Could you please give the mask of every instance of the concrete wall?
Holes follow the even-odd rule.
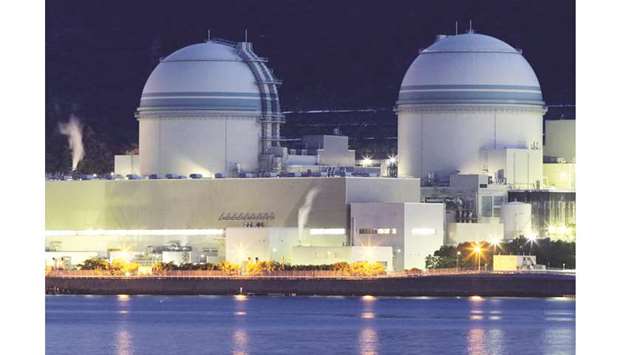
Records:
[[[576,163],[545,163],[543,166],[545,181],[546,186],[555,188],[560,190],[575,191],[576,181]]]
[[[564,158],[568,163],[576,163],[576,129],[575,120],[547,120],[545,123],[545,136],[544,155],[547,156]]]
[[[444,213],[444,204],[410,203],[351,203],[351,214],[353,233],[353,244],[361,246],[388,246],[392,248],[394,269],[397,271],[414,268],[425,269],[425,257],[441,247],[444,237],[443,223]],[[389,232],[373,234],[361,233],[363,229],[380,229],[389,230]]]
[[[258,258],[259,261],[266,261],[291,262],[291,249],[299,243],[298,229],[294,228],[230,228],[226,230],[226,260],[233,263],[240,264],[246,261],[254,261]]]
[[[239,179],[161,180],[118,180],[68,181],[64,182],[46,181],[46,230],[129,229],[198,229],[240,227],[262,215],[269,218],[259,220],[267,226],[278,227],[298,227],[298,210],[305,204],[311,190],[316,192],[311,204],[306,228],[347,228],[349,222],[347,204],[351,202],[385,201],[390,202],[407,202],[419,200],[419,179],[408,179],[335,177],[331,178],[261,178]]]
[[[508,148],[504,149],[498,149],[483,151],[484,163],[489,174],[496,182],[509,184],[515,188],[537,188],[537,183],[542,187],[543,179],[543,173],[542,169],[543,159],[542,150],[538,149],[525,149]]]
[[[269,294],[278,293],[302,295],[336,295],[351,296],[355,295],[396,296],[499,296],[546,297],[575,295],[575,275],[541,274],[526,273],[518,274],[484,274],[446,275],[415,277],[387,277],[364,279],[320,278],[300,278],[296,279],[270,278],[203,278],[195,279],[173,278],[72,278],[46,277],[46,293],[105,294],[224,294],[235,295],[242,288],[245,294]]]
[[[140,171],[141,175],[156,174],[163,175],[170,173],[182,175],[188,175],[192,173],[199,173],[205,176],[212,176],[216,173],[222,173],[226,176],[230,175],[236,163],[240,164],[241,169],[245,171],[256,171],[258,167],[258,160],[261,129],[258,117],[237,118],[221,116],[223,117],[184,118],[182,117],[144,118],[139,119],[139,141]]]
[[[537,109],[527,110],[503,108],[470,108],[456,106],[452,109],[432,108],[398,112],[398,132],[399,176],[425,177],[429,172],[447,176],[457,170],[464,174],[481,174],[484,164],[482,151],[488,149],[519,148],[528,148],[534,144],[542,148],[542,110]]]
[[[129,174],[140,174],[139,155],[114,155],[114,173],[119,174],[125,176]]]
[[[444,221],[445,211],[444,204],[432,203],[408,203],[404,205],[404,261],[404,269],[418,268],[419,269],[425,269],[425,262],[426,256],[431,255],[444,244]]]
[[[171,243],[176,243],[183,246],[191,246],[194,252],[199,255],[204,248],[217,249],[219,256],[224,256],[224,240],[223,236],[192,235],[192,236],[183,235],[167,236],[139,236],[135,235],[113,236],[98,235],[75,236],[46,236],[46,247],[65,252],[80,252],[84,251],[98,253],[103,256],[106,256],[108,250],[118,250],[133,251],[141,253],[145,252],[149,246],[155,247],[168,245]]]

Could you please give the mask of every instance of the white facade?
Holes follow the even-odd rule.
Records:
[[[250,43],[231,43],[217,40],[192,45],[179,50],[162,60],[153,71],[145,84],[137,114],[139,122],[140,175],[159,174],[187,175],[196,173],[211,177],[217,173],[228,176],[245,171],[253,172],[259,170],[259,160],[272,160],[269,156],[271,145],[278,145],[280,112],[276,82],[271,72],[265,65],[265,61],[254,54]]]
[[[500,149],[484,151],[482,159],[484,166],[483,170],[493,177],[495,183],[506,184],[512,188],[517,189],[540,189],[543,185],[543,157],[542,150],[536,149],[525,149],[506,148]]]
[[[425,269],[425,257],[431,254],[443,245],[444,233],[444,205],[427,203],[351,203],[351,229],[353,245],[367,247],[388,246],[392,248],[394,270],[399,271],[412,268]]]
[[[114,155],[114,173],[119,174],[125,176],[130,174],[134,174],[139,175],[140,173],[140,169],[139,155]]]
[[[500,40],[480,34],[468,33],[454,36],[445,36],[420,53],[407,72],[403,80],[397,105],[398,127],[399,176],[425,177],[431,175],[447,176],[455,173],[468,174],[495,173],[488,171],[485,151],[511,149],[542,150],[542,116],[545,111],[539,84],[534,72],[520,52]]]
[[[140,146],[140,175],[158,174],[163,175],[170,173],[187,176],[194,173],[201,174],[206,177],[212,177],[217,173],[229,176],[233,174],[237,166],[243,171],[256,171],[258,167],[260,131],[260,124],[257,117],[209,117],[205,113],[205,117],[191,117],[183,118],[177,117],[153,119],[141,118],[139,134]]]
[[[576,141],[575,120],[547,120],[545,123],[545,136],[544,155],[551,157],[561,158],[568,163],[576,163]]]
[[[501,219],[504,226],[504,239],[508,240],[528,235],[532,232],[531,223],[531,204],[520,202],[508,202],[502,206]]]

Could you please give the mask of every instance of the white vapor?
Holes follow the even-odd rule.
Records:
[[[301,241],[303,230],[307,222],[308,217],[312,207],[313,201],[320,190],[316,187],[313,187],[307,194],[305,198],[304,204],[299,208],[298,213],[298,239]]]
[[[59,129],[60,133],[67,136],[69,147],[72,152],[72,171],[75,171],[79,162],[83,159],[85,153],[82,141],[82,126],[79,120],[75,115],[71,115],[68,122],[64,123],[59,123]]]

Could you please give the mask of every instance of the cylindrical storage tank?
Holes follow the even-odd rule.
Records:
[[[399,176],[423,178],[431,174],[444,177],[455,173],[468,174],[487,174],[493,176],[498,172],[488,170],[494,161],[504,159],[503,165],[509,165],[501,150],[511,148],[536,150],[539,155],[542,172],[542,120],[545,109],[541,90],[535,73],[519,51],[498,39],[489,36],[473,33],[459,35],[438,37],[435,43],[420,52],[407,71],[401,85],[396,111],[398,116],[398,134]]]
[[[230,176],[237,165],[244,171],[257,171],[259,167],[259,156],[262,142],[261,123],[272,112],[265,112],[273,101],[277,101],[277,92],[263,93],[261,86],[265,76],[260,71],[272,73],[264,67],[265,60],[254,55],[248,43],[234,43],[217,40],[211,40],[204,43],[195,44],[178,50],[161,61],[153,71],[145,84],[137,114],[139,122],[139,147],[140,171],[142,175],[155,174],[164,175],[169,173],[183,175],[198,173],[208,177],[220,173],[224,176]]]
[[[501,220],[504,225],[504,237],[506,240],[517,238],[521,235],[525,236],[531,232],[531,206],[529,203],[517,202],[510,202],[503,205],[501,209]]]

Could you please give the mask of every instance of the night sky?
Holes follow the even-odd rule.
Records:
[[[402,77],[419,50],[431,44],[438,33],[453,34],[458,20],[461,33],[467,30],[470,18],[476,31],[497,37],[521,50],[538,75],[546,104],[575,104],[575,6],[573,1],[306,1],[123,1],[46,1],[46,172],[67,171],[70,160],[65,138],[58,133],[57,123],[68,119],[70,114],[76,114],[85,126],[86,157],[79,169],[86,172],[103,172],[112,170],[114,154],[120,154],[137,145],[138,125],[134,117],[143,85],[160,58],[182,47],[205,40],[209,28],[214,37],[240,41],[246,27],[257,54],[268,58],[276,76],[284,82],[279,91],[283,110],[376,108],[377,114],[319,115],[290,115],[282,134],[292,137],[307,133],[329,132],[334,126],[351,136],[351,144],[360,150],[374,149],[364,141],[371,139],[379,145],[394,147],[395,117],[390,110],[394,106]]]

